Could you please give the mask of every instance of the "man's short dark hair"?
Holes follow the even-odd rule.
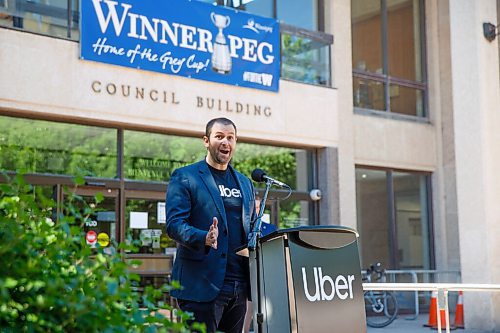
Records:
[[[211,131],[215,123],[219,123],[223,125],[231,125],[233,126],[235,130],[235,135],[236,133],[236,126],[231,120],[227,118],[222,117],[220,118],[215,118],[209,121],[206,126],[205,135],[208,137],[210,137]]]

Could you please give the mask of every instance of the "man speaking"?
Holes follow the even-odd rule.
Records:
[[[172,279],[180,282],[182,289],[170,292],[176,299],[181,310],[194,313],[195,321],[205,323],[208,332],[220,331],[225,332],[241,333],[246,310],[246,302],[249,295],[249,287],[248,258],[236,255],[236,250],[246,244],[252,218],[255,213],[255,202],[253,186],[249,179],[235,170],[229,163],[236,149],[237,133],[235,124],[227,118],[215,118],[207,123],[203,141],[207,151],[206,159],[174,171],[168,185],[166,201],[167,234],[178,243],[176,259],[173,266]]]

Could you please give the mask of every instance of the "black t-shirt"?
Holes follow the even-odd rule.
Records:
[[[242,195],[234,176],[229,169],[223,170],[216,169],[208,166],[213,176],[221,197],[223,201],[227,220],[228,234],[228,246],[226,274],[225,279],[228,280],[245,281],[245,258],[236,254],[236,250],[245,244],[246,242],[242,219]],[[222,232],[222,226],[218,225],[219,229],[219,233]]]

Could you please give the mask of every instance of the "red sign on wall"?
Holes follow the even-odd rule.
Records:
[[[91,230],[92,231],[88,231],[86,235],[86,240],[87,244],[94,246],[95,246],[97,240],[97,236],[96,232]]]

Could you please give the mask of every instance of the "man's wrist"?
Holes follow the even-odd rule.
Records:
[[[205,246],[211,246],[211,244],[209,238],[209,232],[206,232],[205,237]]]

